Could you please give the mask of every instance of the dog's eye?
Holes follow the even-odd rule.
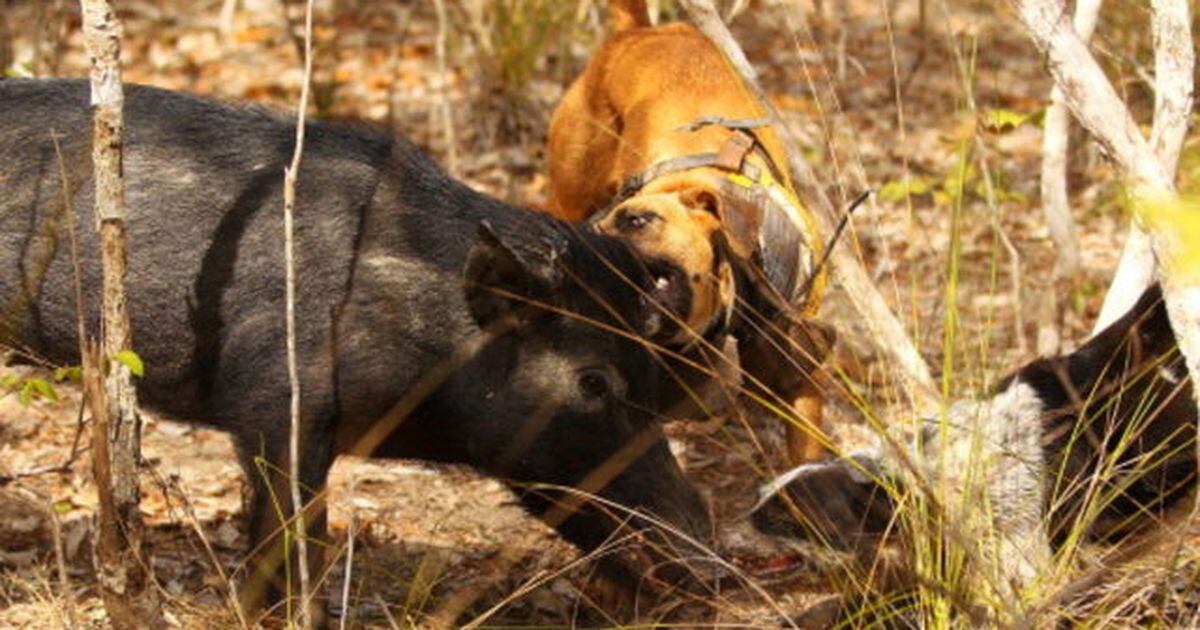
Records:
[[[646,227],[657,216],[652,213],[623,213],[618,220],[618,229],[624,232],[629,232],[638,231]]]
[[[581,393],[585,399],[591,400],[604,398],[608,396],[611,390],[609,380],[606,374],[602,371],[598,369],[589,369],[580,374],[578,381],[578,386]]]

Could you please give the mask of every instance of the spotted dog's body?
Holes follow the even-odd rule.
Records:
[[[978,583],[997,589],[996,595],[1012,599],[1046,567],[1052,551],[1068,539],[1117,540],[1152,523],[1192,490],[1197,468],[1195,449],[1197,416],[1190,382],[1157,287],[1150,288],[1129,313],[1073,353],[1030,363],[1002,382],[993,398],[953,405],[944,418],[929,419],[915,442],[898,455],[892,448],[799,468],[769,484],[753,520],[760,531],[790,538],[821,539],[840,547],[872,542],[894,525],[895,505],[885,486],[925,496],[934,489],[952,543],[966,545]]]
[[[820,426],[821,400],[812,377],[832,341],[832,332],[807,319],[816,310],[823,282],[817,262],[821,249],[810,217],[796,198],[785,165],[783,145],[762,108],[714,44],[692,26],[676,22],[652,28],[643,0],[614,0],[609,3],[613,32],[569,90],[554,113],[549,132],[550,211],[561,219],[593,222],[601,232],[626,236],[647,259],[659,282],[653,297],[671,312],[660,340],[675,348],[714,345],[728,333],[736,335],[748,382],[791,404],[802,421]],[[824,452],[818,441],[792,426],[788,447],[794,461],[814,460]]]

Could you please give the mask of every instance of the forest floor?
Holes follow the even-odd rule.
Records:
[[[1051,86],[1037,55],[1008,9],[950,8],[933,1],[922,25],[912,2],[845,1],[819,30],[797,3],[756,2],[733,22],[733,31],[761,72],[764,85],[800,137],[834,199],[844,204],[868,187],[880,193],[853,217],[852,241],[932,366],[952,366],[951,391],[968,397],[1035,355],[1040,305],[1057,297],[1059,331],[1067,348],[1086,336],[1118,257],[1128,221],[1113,170],[1090,144],[1078,141],[1071,160],[1074,212],[1081,233],[1082,271],[1065,293],[1052,277],[1054,250],[1037,204],[1042,131],[1035,122]],[[553,626],[613,623],[589,564],[541,523],[525,514],[502,485],[465,469],[409,462],[338,460],[331,481],[330,526],[336,541],[356,540],[350,601],[356,624],[420,624],[460,592],[472,592],[465,620],[488,612],[487,624]],[[325,115],[376,120],[411,137],[470,184],[497,197],[536,207],[545,201],[544,136],[549,113],[603,31],[589,2],[537,44],[521,85],[508,86],[484,49],[502,50],[503,36],[469,25],[465,12],[453,1],[447,76],[440,76],[435,53],[438,25],[431,2],[360,3],[318,13],[318,81],[327,86]],[[96,501],[84,452],[70,461],[79,413],[79,392],[61,384],[57,401],[0,398],[0,476],[19,476],[0,487],[0,627],[59,626],[65,610],[49,541],[47,507],[60,525],[71,589],[83,625],[98,624],[104,615],[92,582],[88,529]],[[173,621],[187,628],[231,624],[225,578],[247,546],[240,503],[244,485],[229,440],[222,434],[150,416],[142,439],[151,465],[143,480],[143,513],[150,524],[154,569]],[[298,56],[276,1],[246,0],[223,34],[218,1],[150,0],[127,4],[123,58],[126,80],[288,109],[296,102],[302,75]],[[713,431],[697,424],[670,427],[674,447],[688,473],[713,500],[717,527],[738,530],[766,472],[780,465],[780,424],[751,418]],[[865,394],[881,418],[908,414],[844,298],[835,286],[821,316],[841,330],[837,361],[848,387]],[[37,46],[35,2],[16,2],[7,16],[15,28],[18,66],[43,75],[86,76],[77,15]],[[828,593],[829,588],[793,585],[721,595],[717,621],[733,626],[778,625]],[[1138,113],[1149,107],[1133,41],[1105,38],[1102,24],[1099,46]],[[845,444],[861,439],[861,416],[848,402],[834,400],[832,414]],[[957,342],[945,345],[949,286],[957,299]],[[444,93],[453,114],[453,156],[437,111]],[[332,609],[340,608],[343,564],[326,581]],[[35,46],[56,59],[54,65],[30,63]],[[65,471],[23,475],[67,462]],[[958,259],[958,279],[949,278],[952,256]],[[1183,168],[1192,169],[1193,138]],[[516,563],[496,563],[502,551]]]

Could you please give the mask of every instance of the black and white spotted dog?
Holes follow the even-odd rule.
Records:
[[[1197,470],[1195,445],[1197,413],[1190,382],[1157,285],[1147,290],[1132,310],[1070,355],[1035,360],[1001,382],[992,398],[954,404],[943,417],[926,420],[913,443],[802,466],[767,484],[752,521],[760,531],[782,537],[808,540],[843,548],[865,549],[894,527],[901,497],[917,492],[937,497],[948,535],[970,546],[973,573],[998,588],[995,595],[1014,596],[1048,566],[1052,552],[1070,538],[1116,541],[1154,522],[1191,491]]]

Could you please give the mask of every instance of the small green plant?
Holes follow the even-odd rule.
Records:
[[[19,376],[14,374],[7,374],[0,377],[0,397],[8,395],[16,395],[18,400],[23,406],[27,406],[36,400],[44,400],[55,402],[59,400],[59,396],[51,383],[44,378]]]

